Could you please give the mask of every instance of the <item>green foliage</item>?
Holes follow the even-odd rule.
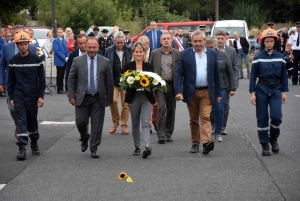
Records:
[[[250,3],[252,4],[247,4],[243,2],[239,2],[241,3],[237,3],[233,8],[232,12],[229,14],[224,16],[223,19],[221,16],[221,19],[232,20],[244,20],[247,22],[248,28],[253,27],[261,28],[261,27],[265,22],[266,19],[263,14],[263,11],[259,9],[258,4]]]
[[[26,18],[24,13],[22,14],[19,12],[25,9],[29,9],[35,2],[35,0],[25,0],[19,1],[5,0],[1,0],[0,13],[0,24],[4,23],[5,24],[13,24],[17,23],[18,24],[22,24],[26,23]]]
[[[61,28],[71,27],[74,33],[78,33],[81,29],[86,30],[90,25],[95,24],[99,26],[114,26],[118,22],[119,18],[119,14],[112,0],[66,0],[62,1],[57,1],[56,7],[56,11],[57,27],[63,27]],[[44,23],[47,26],[51,26],[52,20],[52,9],[48,0],[38,0],[38,5],[40,13],[38,17],[39,21]]]

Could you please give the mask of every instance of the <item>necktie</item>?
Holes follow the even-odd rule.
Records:
[[[90,91],[91,95],[94,95],[95,94],[95,90],[94,75],[94,57],[91,57],[90,73]]]
[[[299,40],[300,34],[298,32],[298,36],[296,44],[297,48],[299,45]]]

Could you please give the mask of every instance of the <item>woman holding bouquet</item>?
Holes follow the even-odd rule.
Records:
[[[122,74],[132,74],[126,81],[131,84],[129,88],[126,88],[125,102],[128,103],[129,108],[131,116],[132,124],[132,129],[133,137],[135,148],[133,155],[140,155],[141,150],[140,147],[141,137],[142,139],[142,146],[144,147],[143,154],[143,158],[147,158],[151,154],[150,139],[150,132],[149,123],[151,115],[152,109],[152,104],[156,103],[155,99],[154,92],[149,88],[151,79],[142,72],[153,72],[153,66],[149,63],[144,61],[146,60],[145,52],[146,52],[144,48],[140,42],[133,45],[133,57],[131,62],[128,62],[122,70]],[[140,123],[142,126],[142,135],[140,135]],[[133,71],[138,73],[132,73]],[[133,81],[131,82],[129,78]]]

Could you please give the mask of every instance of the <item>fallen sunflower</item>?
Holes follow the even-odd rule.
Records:
[[[124,180],[128,177],[127,176],[125,172],[121,172],[119,175],[118,179],[120,180]]]
[[[150,82],[148,78],[146,77],[142,77],[140,80],[140,84],[142,87],[146,87],[149,86]]]

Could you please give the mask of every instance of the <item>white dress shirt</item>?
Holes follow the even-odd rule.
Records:
[[[235,40],[237,44],[237,49],[242,49],[242,47],[240,43],[240,38],[237,40]]]
[[[292,45],[292,50],[300,50],[300,38],[299,41],[299,46],[298,47],[296,46],[297,40],[299,34],[297,31],[295,34],[290,36],[288,42],[288,43]]]

